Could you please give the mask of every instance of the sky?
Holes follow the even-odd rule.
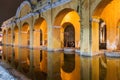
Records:
[[[24,0],[0,0],[0,27],[4,21],[14,16],[15,16],[17,9]]]

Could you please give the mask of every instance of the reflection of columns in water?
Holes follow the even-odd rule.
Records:
[[[60,73],[60,60],[61,54],[57,52],[56,53],[50,52],[48,52],[47,57],[48,61],[47,59],[48,64],[47,68],[48,66],[48,75],[47,80],[61,80]]]
[[[29,72],[30,60],[30,58],[29,49],[25,48],[20,48],[19,51],[19,65],[20,71],[26,74]]]
[[[106,80],[120,80],[120,64],[119,66],[120,62],[120,59],[107,59],[107,71]]]
[[[34,61],[34,56],[33,58],[34,54],[33,56],[33,51],[34,50],[30,49],[30,63],[29,74],[31,75],[29,75],[32,79],[34,75],[34,63],[33,65]]]
[[[10,63],[11,64],[14,64],[14,58],[15,56],[14,51],[12,46],[8,46],[8,51],[9,55],[8,53],[9,59],[8,59]],[[13,65],[13,66],[14,66],[15,65]]]
[[[6,54],[7,58],[7,62],[10,63],[11,63],[12,50],[12,47],[10,46],[6,46],[7,48],[7,56]]]
[[[18,65],[19,60],[18,62],[19,58],[19,47],[14,47],[13,50],[14,64],[17,69]]]
[[[6,62],[7,61],[8,49],[6,45],[3,45],[3,58]]]
[[[91,69],[91,58],[85,57],[81,57],[80,59],[81,63],[80,61],[81,65],[80,63],[81,67],[81,80],[91,80],[91,74],[92,76]]]
[[[102,80],[104,79],[99,79],[99,57],[97,56],[98,57],[93,57],[91,60],[91,80]],[[102,77],[103,77],[103,76],[102,75]]]
[[[35,50],[30,50],[30,69],[31,77],[33,80],[36,79],[36,80],[45,79],[47,75],[46,76],[47,72],[47,54],[45,52],[38,49],[33,49]]]

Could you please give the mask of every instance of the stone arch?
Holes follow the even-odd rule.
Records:
[[[53,34],[56,34],[56,36],[61,35],[59,36],[61,37],[57,39],[61,39],[58,41],[61,41],[62,44],[60,45],[64,46],[64,39],[63,35],[65,27],[64,29],[63,25],[64,27],[67,22],[68,25],[68,23],[73,25],[73,26],[75,30],[75,39],[74,43],[75,41],[75,46],[76,48],[80,48],[80,17],[76,11],[72,9],[68,8],[64,9],[63,10],[59,12],[55,18],[54,27],[58,27],[59,28],[55,29],[54,28],[54,33],[55,31],[57,32]],[[61,34],[58,33],[57,29],[61,32],[59,33]]]
[[[36,36],[38,37],[34,37],[34,46],[36,47],[40,47],[40,45],[47,46],[47,23],[45,19],[41,17],[37,19],[36,20],[34,26],[34,36],[38,35]],[[40,35],[41,35],[41,36],[40,37]]]
[[[19,41],[18,42],[19,38],[19,29],[17,25],[15,25],[13,35],[13,41],[14,45],[18,45]]]
[[[94,11],[93,14],[93,22],[92,27],[93,25],[92,29],[93,27],[92,32],[92,37],[93,35],[92,39],[96,37],[97,40],[99,41],[99,39],[97,39],[99,35],[99,33],[97,33],[99,26],[98,28],[99,24],[99,19],[102,18],[106,24],[107,34],[107,49],[114,50],[117,48],[118,42],[118,33],[117,35],[118,31],[117,26],[118,26],[117,24],[120,17],[120,11],[118,9],[120,8],[119,4],[120,6],[120,2],[117,0],[102,0],[98,5]],[[99,44],[97,45],[96,43],[100,43],[98,42],[94,43],[95,40],[92,40],[93,43],[91,43],[95,46],[92,48],[98,47],[99,45]],[[112,37],[114,36],[115,38]],[[96,48],[95,50],[97,50]],[[117,6],[114,6],[115,5]]]
[[[21,29],[21,46],[28,47],[30,45],[30,41],[29,43],[30,39],[30,34],[29,30],[30,26],[29,24],[25,22],[22,26]]]
[[[22,17],[26,15],[31,12],[32,8],[31,7],[31,3],[30,5],[29,1],[23,1],[19,7],[18,8],[16,14],[16,18]]]
[[[100,16],[105,8],[111,1],[112,0],[101,0],[99,4],[98,4],[93,12],[93,16]]]

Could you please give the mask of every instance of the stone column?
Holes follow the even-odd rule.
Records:
[[[15,46],[19,44],[18,41],[19,41],[19,32],[17,33],[16,31],[15,33],[15,40],[14,44]]]
[[[6,44],[6,40],[8,40],[6,38],[7,34],[3,34],[3,38],[2,43],[5,44]]]
[[[92,21],[92,44],[91,45],[92,49],[91,52],[92,50],[92,55],[94,55],[98,54],[99,50],[99,19],[95,18],[93,18]]]
[[[22,42],[20,41],[22,41],[21,36],[22,32],[21,34],[21,27],[18,32],[18,43],[19,47],[22,46]]]
[[[33,25],[31,25],[30,30],[30,35],[29,33],[30,37],[29,41],[30,45],[29,43],[29,48],[33,48],[33,37],[34,39],[33,34]]]
[[[21,40],[22,38],[21,42],[21,46],[26,47],[28,46],[28,33],[26,32],[21,32]]]
[[[34,42],[33,47],[38,48],[40,47],[40,31],[35,30],[33,33],[34,37],[34,41],[33,39]]]
[[[14,32],[12,27],[11,32],[11,45],[14,45],[14,38],[13,40]]]
[[[8,45],[9,44],[8,39],[8,30],[6,33],[6,45]]]
[[[55,26],[52,27],[54,28],[48,29],[52,31],[50,32],[52,33],[48,32],[49,37],[47,38],[51,40],[49,40],[50,42],[49,46],[50,44],[51,46],[51,48],[49,50],[51,49],[53,51],[57,51],[62,50],[62,44],[61,46],[62,41],[61,43],[60,32],[60,28]],[[50,36],[51,38],[52,39],[49,38]]]
[[[81,34],[81,55],[84,55],[91,56],[91,25],[90,22],[91,24],[90,19],[90,11],[89,6],[90,8],[89,1],[90,0],[81,0],[81,32],[80,30]]]

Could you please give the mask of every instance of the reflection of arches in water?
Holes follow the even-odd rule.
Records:
[[[107,67],[106,66],[107,62],[106,58],[102,56],[102,57],[99,58],[99,80],[105,80],[107,72]]]
[[[75,30],[73,25],[71,24],[70,24],[66,26],[64,32],[64,47],[75,47]]]
[[[42,30],[40,28],[40,45],[42,45],[42,37],[43,33],[42,35]]]
[[[64,54],[64,63],[62,67],[63,71],[68,72],[66,73],[71,73],[75,68],[75,54]]]
[[[40,71],[35,71],[34,73],[34,77],[31,78],[35,78],[31,80],[47,80],[47,73]]]
[[[42,50],[40,50],[40,63],[42,60]]]

